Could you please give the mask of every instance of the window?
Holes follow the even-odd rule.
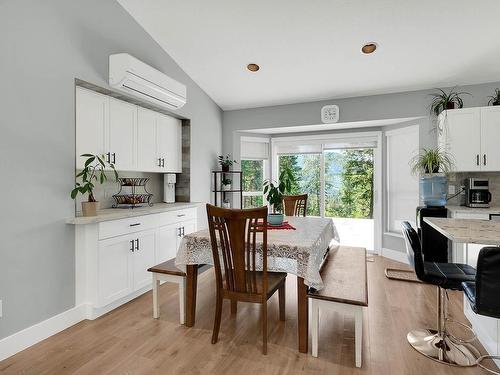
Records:
[[[265,160],[250,160],[241,160],[241,169],[243,173],[243,201],[242,208],[252,208],[261,207],[265,205],[262,186],[265,178]]]
[[[401,234],[401,222],[405,220],[414,221],[416,208],[419,204],[419,194],[418,179],[411,174],[409,162],[418,150],[419,146],[419,126],[410,126],[408,127],[394,130],[386,132],[387,152],[387,226],[387,232]]]

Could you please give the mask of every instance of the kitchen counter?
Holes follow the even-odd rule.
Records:
[[[427,223],[433,228],[454,242],[466,244],[480,244],[498,246],[500,243],[500,221],[469,219],[439,218],[425,217],[424,220]]]
[[[481,214],[500,214],[500,207],[496,206],[492,206],[488,208],[473,208],[464,206],[452,205],[446,206],[446,207],[452,214],[455,213],[460,213]]]
[[[67,219],[66,224],[80,225],[93,224],[108,221],[140,216],[162,213],[163,212],[173,211],[190,208],[201,207],[204,203],[196,202],[179,202],[177,203],[156,203],[151,207],[123,208],[111,208],[99,210],[96,216],[89,217],[79,216]]]

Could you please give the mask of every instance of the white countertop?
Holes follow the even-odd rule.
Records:
[[[450,212],[455,213],[459,213],[457,212],[463,213],[494,214],[499,214],[500,212],[500,207],[496,206],[492,206],[488,208],[475,208],[463,206],[455,205],[447,205],[446,207]]]
[[[424,221],[439,232],[454,242],[463,243],[473,243],[497,246],[500,245],[500,221],[469,219],[439,218],[425,217]]]
[[[156,203],[151,207],[123,208],[111,208],[99,210],[96,216],[89,217],[79,216],[67,219],[65,223],[69,224],[78,225],[93,224],[101,222],[121,219],[160,213],[165,212],[197,207],[200,207],[204,203],[196,202],[181,202],[177,203]]]

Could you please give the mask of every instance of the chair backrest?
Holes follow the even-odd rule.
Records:
[[[284,196],[283,199],[284,214],[287,216],[307,216],[307,204],[308,194],[303,194],[301,195],[292,195]]]
[[[424,262],[421,246],[420,240],[417,233],[408,221],[404,221],[402,224],[402,231],[405,241],[408,259],[410,264],[414,269],[417,276],[420,280],[425,281]]]
[[[477,262],[476,279],[476,291],[475,306],[478,314],[485,315],[497,318],[500,318],[500,247],[485,247],[480,250]]]
[[[267,207],[240,210],[236,209],[226,209],[207,204],[207,213],[216,278],[217,288],[225,290],[231,293],[242,294],[262,294],[260,292],[267,290],[267,217],[268,211]],[[262,268],[262,278],[257,278],[257,270]],[[258,282],[263,283],[259,288]]]

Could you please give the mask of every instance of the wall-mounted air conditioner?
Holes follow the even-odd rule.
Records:
[[[187,100],[186,86],[169,77],[163,73],[126,53],[114,54],[109,56],[109,82],[110,86],[116,89],[130,94],[139,98],[153,103],[171,110],[179,109],[186,104]]]

